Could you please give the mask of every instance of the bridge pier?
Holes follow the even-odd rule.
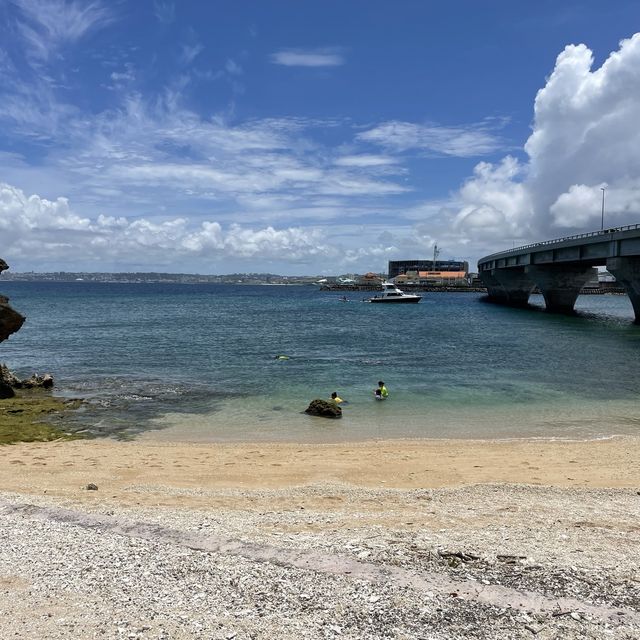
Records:
[[[575,302],[582,288],[597,272],[596,268],[574,265],[552,264],[550,265],[530,265],[525,267],[526,274],[539,288],[544,298],[547,311],[555,313],[573,313]]]
[[[487,288],[489,300],[499,303],[512,306],[526,306],[534,284],[531,280],[525,273],[524,268],[514,268],[510,269],[495,269],[480,273],[480,277]]]
[[[614,275],[617,281],[625,288],[633,306],[635,317],[635,322],[640,325],[640,257],[617,257],[607,259],[606,264],[607,270]]]

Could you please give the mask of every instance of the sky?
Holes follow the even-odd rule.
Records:
[[[386,271],[388,260],[432,258],[437,244],[440,259],[468,260],[473,271],[479,257],[515,246],[600,229],[605,194],[605,227],[640,223],[640,32],[640,4],[635,0],[514,2],[510,0],[179,0],[0,0],[0,254],[15,271],[153,271],[213,274],[265,272],[287,275],[325,275]]]

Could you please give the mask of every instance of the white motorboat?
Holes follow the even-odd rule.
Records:
[[[399,289],[395,284],[388,282],[383,282],[381,295],[377,295],[367,300],[372,303],[418,303],[421,299],[422,296],[413,294],[408,294]]]

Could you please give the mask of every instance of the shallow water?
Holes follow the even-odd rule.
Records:
[[[128,436],[147,431],[152,437],[201,440],[279,440],[334,441],[349,439],[430,437],[500,438],[521,437],[585,438],[640,433],[640,327],[634,325],[631,304],[626,296],[580,296],[575,317],[545,314],[541,297],[532,297],[533,309],[512,309],[485,303],[481,294],[427,293],[419,305],[371,305],[360,302],[365,293],[352,293],[349,303],[340,302],[341,295],[304,287],[85,283],[1,283],[0,289],[28,319],[22,330],[0,346],[0,359],[23,375],[51,370],[57,380],[57,392],[90,400],[76,420],[95,434]],[[326,421],[301,413],[313,397],[327,398],[334,389],[347,400],[342,421]],[[391,392],[388,402],[374,402],[371,391],[382,378]],[[290,360],[274,360],[279,353],[290,355]]]

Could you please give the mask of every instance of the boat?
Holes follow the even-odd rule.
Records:
[[[420,302],[422,296],[413,294],[408,294],[399,289],[394,283],[388,282],[383,282],[381,295],[377,295],[367,300],[372,303],[416,303]]]

